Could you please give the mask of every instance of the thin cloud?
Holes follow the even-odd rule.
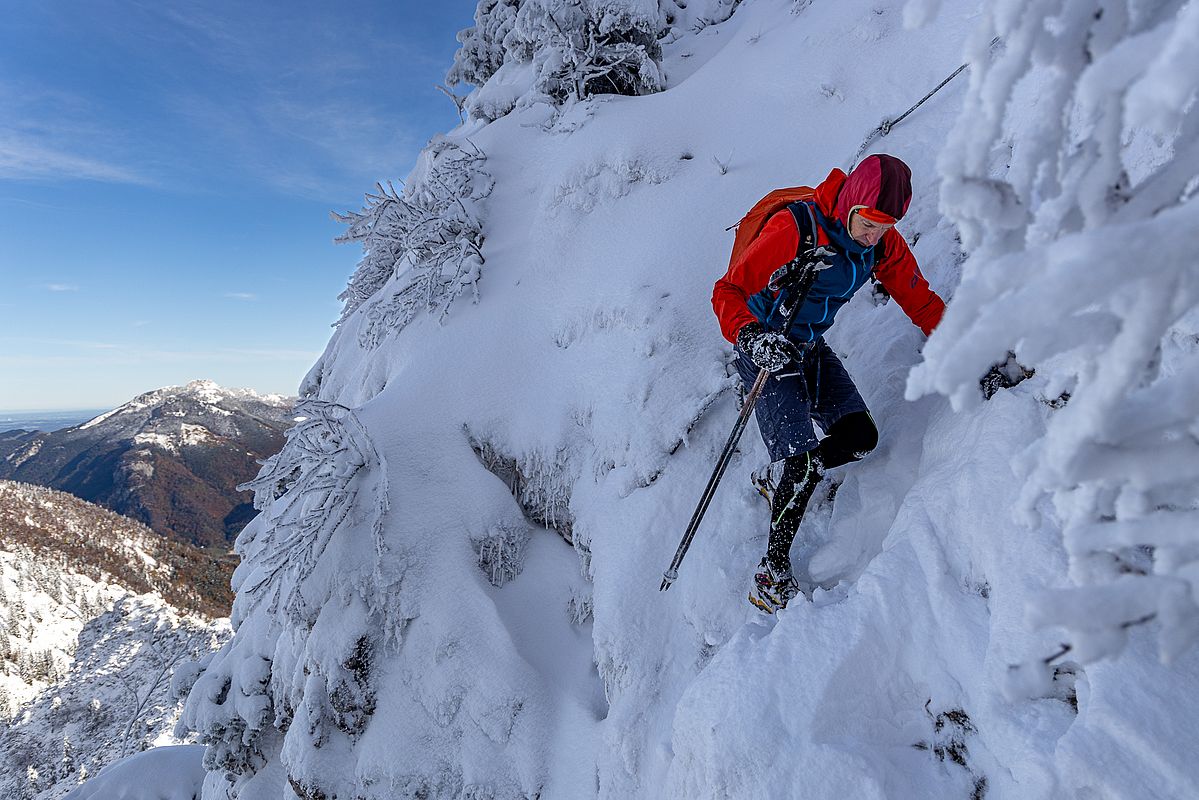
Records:
[[[47,210],[60,211],[65,211],[69,210],[67,206],[53,204],[29,200],[25,198],[6,196],[0,198],[0,203],[10,203]]]
[[[121,349],[120,345],[102,341],[27,337],[0,337],[0,349],[11,352],[27,349],[32,345],[46,346],[71,349],[115,351]]]
[[[227,298],[243,301],[253,301],[257,299],[257,295],[252,293],[238,292],[230,292],[223,295]]]
[[[149,118],[102,102],[98,97],[46,85],[44,77],[0,77],[0,153],[0,179],[43,180],[84,180],[146,185],[191,192],[204,184],[197,172],[251,179],[280,193],[337,205],[357,200],[376,180],[404,177],[426,137],[410,122],[411,113],[402,102],[409,94],[379,83],[379,65],[401,65],[409,83],[429,74],[427,92],[445,69],[444,57],[414,37],[397,36],[328,10],[289,18],[253,4],[164,4],[147,0],[134,0],[119,24],[98,13],[88,16],[101,47],[138,55],[161,68],[147,107],[158,112]]]
[[[75,284],[65,283],[51,283],[43,285],[45,289],[52,292],[76,292],[80,290],[79,286]]]
[[[46,353],[32,354],[17,354],[7,348],[0,348],[0,367],[39,367],[52,366],[64,368],[103,365],[196,364],[198,369],[206,369],[213,365],[256,363],[265,361],[310,364],[319,357],[320,352],[278,348],[225,348],[209,350],[162,350],[83,342],[64,342],[60,344],[101,351],[85,354]]]
[[[309,351],[289,349],[251,349],[242,348],[238,349],[224,349],[217,353],[239,359],[247,359],[254,360],[263,359],[291,361],[311,362],[321,355],[321,351]]]
[[[14,180],[69,179],[119,183],[146,184],[150,182],[132,170],[116,164],[40,144],[31,137],[13,130],[0,130],[0,178]]]
[[[0,77],[0,107],[7,109],[0,123],[0,179],[28,181],[64,180],[86,180],[113,183],[150,185],[151,181],[139,170],[129,166],[129,134],[114,126],[105,116],[106,110],[90,97],[46,85],[35,79],[16,79]]]
[[[224,84],[237,89],[215,95],[198,83],[169,97],[167,106],[193,130],[205,130],[207,140],[229,164],[233,162],[279,192],[328,202],[356,199],[378,179],[402,177],[424,143],[393,96],[379,88],[377,77],[378,64],[403,64],[408,72],[424,68],[435,73],[444,66],[425,49],[394,35],[375,36],[335,14],[323,14],[318,23],[272,18],[271,25],[254,24],[263,16],[253,5],[240,7],[237,12],[216,15],[203,8],[154,5],[142,9],[161,19],[160,29],[175,36],[198,57],[229,78]],[[346,48],[345,41],[355,41],[355,48]]]

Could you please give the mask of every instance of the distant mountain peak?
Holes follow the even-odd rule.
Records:
[[[161,533],[193,543],[225,547],[255,513],[248,495],[238,492],[236,486],[254,476],[261,461],[281,449],[285,431],[294,425],[293,398],[262,394],[249,389],[225,388],[210,380],[194,380],[182,386],[169,386],[149,391],[81,425],[48,433],[0,438],[0,477],[61,489],[133,517]]]
[[[296,398],[278,394],[261,394],[252,389],[223,387],[210,379],[196,379],[182,386],[166,386],[146,392],[125,403],[78,426],[80,430],[92,428],[118,416],[151,409],[177,399],[184,399],[209,406],[222,407],[231,402],[253,402],[278,408],[290,408]]]
[[[245,400],[254,400],[271,405],[293,405],[295,398],[278,394],[263,394],[251,389],[222,387],[215,382],[207,379],[192,380],[183,387],[168,387],[160,391],[174,390],[178,393],[189,394],[202,401],[212,403],[219,403],[230,399]]]

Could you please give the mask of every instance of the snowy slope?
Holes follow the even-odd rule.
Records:
[[[1147,624],[1128,628],[1129,646],[1086,665],[1061,659],[1039,692],[1011,692],[1010,667],[1056,652],[1062,632],[1030,627],[1027,601],[1040,590],[1074,585],[1059,517],[1023,515],[1027,449],[1051,428],[1061,387],[1040,373],[961,412],[940,394],[905,401],[909,371],[922,360],[923,337],[896,308],[860,292],[827,337],[855,377],[882,431],[881,445],[865,462],[839,471],[835,502],[813,509],[794,552],[817,588],[814,600],[762,621],[743,599],[767,533],[767,515],[747,476],[768,458],[751,425],[671,592],[657,587],[735,415],[729,352],[708,306],[712,282],[723,272],[731,238],[723,229],[771,187],[815,182],[849,161],[883,116],[898,115],[957,67],[968,40],[985,59],[991,18],[975,3],[913,3],[925,27],[904,29],[903,4],[861,0],[824,4],[762,0],[740,4],[725,22],[679,28],[662,47],[663,92],[552,105],[529,101],[539,63],[501,71],[474,99],[499,118],[468,123],[435,144],[408,182],[414,205],[444,186],[438,168],[457,145],[472,154],[456,200],[443,208],[470,257],[447,284],[419,283],[435,314],[412,313],[412,255],[395,274],[359,272],[344,320],[306,383],[308,419],[259,479],[261,514],[241,535],[234,639],[209,663],[190,694],[184,720],[209,743],[205,798],[278,796],[288,785],[301,796],[420,797],[1188,797],[1199,791],[1194,753],[1199,657],[1191,648],[1162,667]],[[912,165],[917,198],[900,226],[935,289],[951,300],[965,261],[955,225],[940,213],[938,156],[961,111],[969,84],[960,78],[877,144]],[[1037,113],[1012,120],[1011,141],[1039,134]],[[1021,96],[1035,96],[1039,74],[1030,75]],[[998,358],[1017,342],[991,339]],[[626,3],[634,18],[656,4]]]
[[[169,689],[173,670],[218,647],[228,637],[228,621],[203,618],[193,609],[212,605],[192,587],[169,584],[203,576],[194,564],[204,558],[162,538],[143,526],[66,494],[41,487],[0,480],[0,609],[5,623],[0,632],[0,797],[56,800],[109,763],[149,747],[176,741],[173,730],[181,708]]]

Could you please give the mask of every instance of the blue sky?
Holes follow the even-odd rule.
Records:
[[[336,299],[361,254],[356,246],[331,243],[343,229],[328,213],[358,208],[376,180],[404,178],[428,137],[458,124],[452,103],[434,89],[452,62],[456,31],[471,24],[475,0],[364,2],[171,2],[124,0],[0,1],[0,410],[111,407],[149,389],[206,377],[225,385],[291,394],[328,339],[341,306]]]

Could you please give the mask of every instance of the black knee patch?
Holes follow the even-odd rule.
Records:
[[[826,438],[819,444],[825,466],[829,468],[860,460],[877,446],[879,438],[878,430],[869,412],[861,411],[847,414],[832,425]]]

